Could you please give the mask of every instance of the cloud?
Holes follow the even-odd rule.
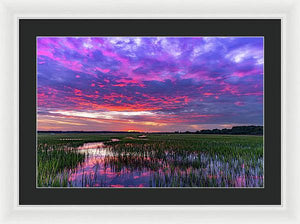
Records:
[[[208,125],[218,126],[236,124],[263,124],[263,38],[255,37],[251,38],[241,37],[73,37],[39,37],[37,44],[38,114],[45,116],[55,116],[50,119],[43,119],[39,125],[41,129],[52,128],[82,128],[86,130],[92,127],[96,130],[110,130],[113,124],[115,128],[130,129],[148,130],[149,131],[186,129],[191,130]],[[72,120],[64,121],[60,119],[67,117]],[[101,126],[103,122],[108,126]]]

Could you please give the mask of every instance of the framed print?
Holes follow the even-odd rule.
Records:
[[[131,205],[281,205],[281,19],[184,19],[141,19],[137,20],[123,19],[21,19],[19,23],[20,103],[19,203],[26,205],[101,205],[108,204]]]
[[[263,37],[236,37],[154,36],[66,37],[60,36],[48,37],[38,36],[37,41],[37,127],[38,131],[37,144],[37,187],[114,188],[132,187],[139,188],[264,188],[263,133]]]

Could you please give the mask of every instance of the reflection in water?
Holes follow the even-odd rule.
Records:
[[[117,142],[121,140],[115,138],[110,140],[113,142]]]
[[[86,154],[84,162],[80,163],[75,169],[68,171],[69,186],[74,187],[205,187],[209,186],[228,187],[261,187],[263,184],[263,175],[260,167],[245,167],[244,163],[237,160],[232,161],[233,167],[229,168],[229,164],[216,155],[213,157],[204,153],[191,152],[180,154],[173,151],[168,151],[158,154],[154,151],[149,151],[137,152],[133,151],[129,152],[119,151],[111,146],[107,146],[102,142],[87,143],[77,148],[78,152]],[[263,164],[263,159],[259,159],[258,164]],[[111,142],[116,142],[120,139],[112,139]]]
[[[136,170],[136,171],[125,168],[127,167],[122,168],[122,169],[109,164],[111,161],[116,160],[116,158],[110,147],[106,147],[103,143],[87,143],[77,149],[80,151],[78,152],[86,154],[86,158],[84,162],[78,165],[75,169],[69,176],[69,181],[71,182],[71,186],[76,187],[140,187],[149,186],[150,171],[146,169]]]

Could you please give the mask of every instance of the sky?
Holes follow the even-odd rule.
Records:
[[[241,125],[263,125],[263,68],[264,64],[263,37],[37,37],[37,108],[38,130],[75,131],[134,131],[155,132],[192,131],[217,128],[221,129]]]

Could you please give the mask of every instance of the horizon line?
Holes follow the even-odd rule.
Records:
[[[224,128],[220,129],[216,128],[212,129],[204,129],[191,131],[187,130],[183,131],[178,130],[174,131],[137,131],[112,131],[96,130],[88,131],[80,130],[82,131],[74,130],[37,130],[37,132],[91,132],[98,132],[115,133],[173,133],[177,132],[181,133],[188,132],[195,132],[205,130],[216,130],[214,129],[220,130],[227,129],[229,130],[233,128],[234,127],[252,127],[250,126],[257,127],[264,127],[264,125],[241,125],[239,126],[233,126],[230,128]]]

